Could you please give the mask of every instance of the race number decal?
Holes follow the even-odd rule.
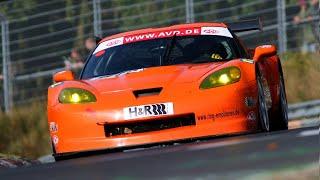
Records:
[[[137,106],[127,107],[123,109],[124,119],[126,120],[140,118],[156,116],[169,115],[174,114],[173,107],[173,103],[169,102],[167,103],[162,103],[143,105]]]

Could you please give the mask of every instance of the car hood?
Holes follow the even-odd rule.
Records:
[[[143,89],[158,87],[166,87],[172,84],[181,83],[189,83],[197,81],[207,73],[212,70],[224,63],[218,63],[192,64],[187,64],[167,66],[154,67],[131,71],[115,75],[95,78],[83,81],[93,87],[100,92],[106,92],[115,91]]]

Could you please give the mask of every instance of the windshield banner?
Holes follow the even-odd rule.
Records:
[[[223,36],[227,37],[232,38],[232,36],[228,29],[223,27],[200,27],[198,28],[191,28],[172,30],[168,30],[155,32],[138,34],[112,39],[101,43],[95,50],[93,54],[106,49],[120,45],[130,43],[154,39],[171,37],[176,36],[182,36],[203,35],[210,35]]]

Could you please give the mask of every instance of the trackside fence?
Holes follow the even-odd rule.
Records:
[[[304,119],[320,119],[320,100],[312,100],[314,101],[309,101],[301,103],[294,104],[290,104],[288,107],[289,113],[288,111],[288,116],[289,120]]]

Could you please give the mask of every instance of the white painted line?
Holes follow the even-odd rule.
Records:
[[[298,134],[298,137],[310,136],[319,135],[319,129],[315,129],[313,130],[309,130],[303,131]]]

